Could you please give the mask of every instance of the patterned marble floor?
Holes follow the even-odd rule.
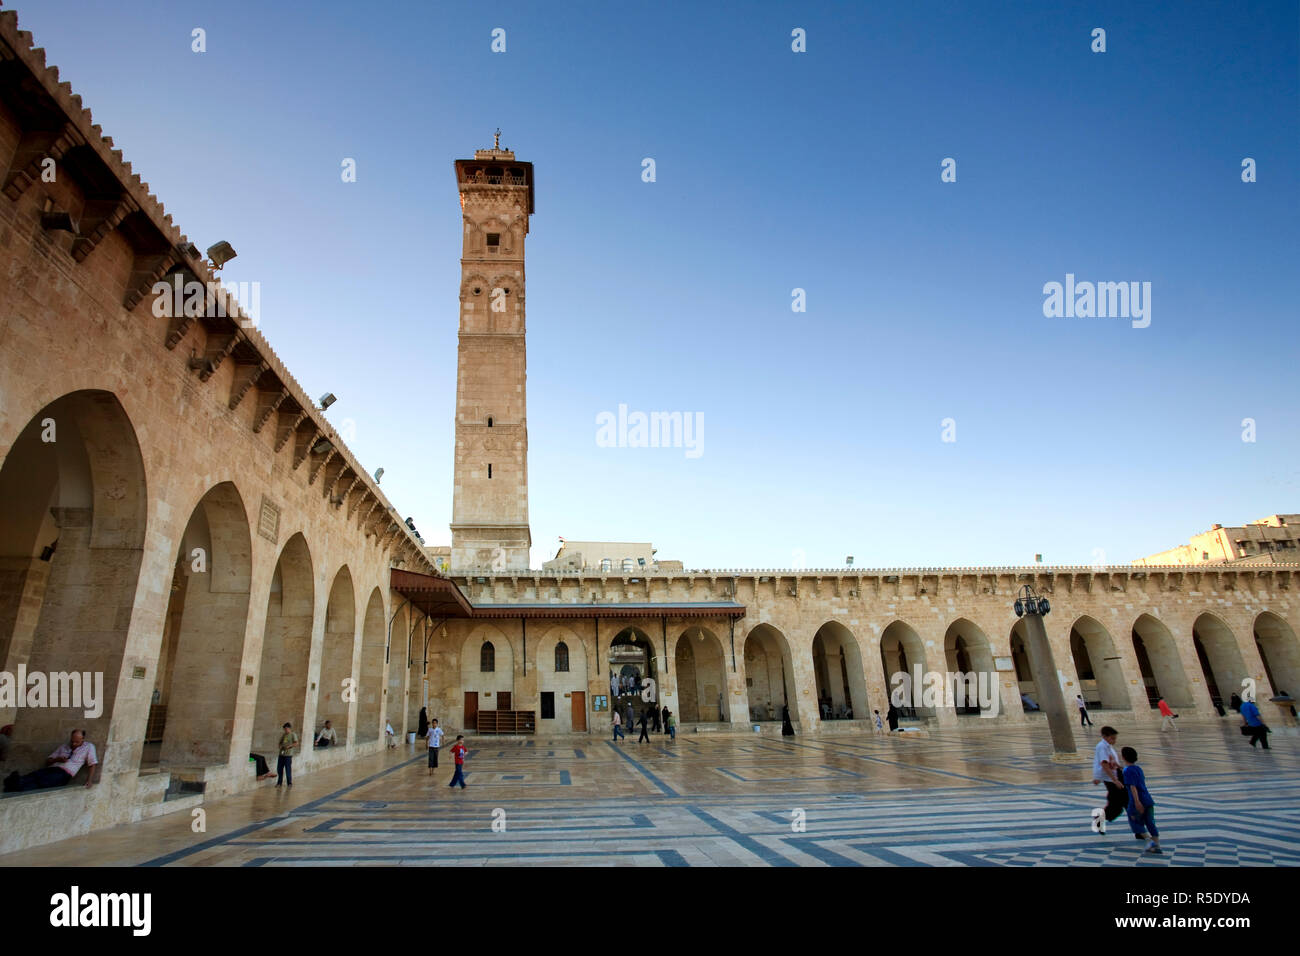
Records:
[[[713,865],[1118,866],[1131,867],[1286,866],[1300,864],[1300,737],[1276,734],[1269,752],[1253,751],[1231,723],[1190,725],[1177,734],[1146,730],[1122,734],[1120,744],[1138,749],[1157,807],[1166,855],[1146,856],[1121,817],[1104,837],[1091,832],[1089,810],[1105,801],[1090,781],[1091,738],[1079,737],[1080,759],[1075,765],[1051,761],[1045,727],[991,731],[951,731],[923,737],[830,736],[789,740],[738,734],[701,734],[642,743],[571,737],[522,741],[471,740],[466,790],[449,790],[448,757],[431,778],[422,748],[406,748],[298,779],[291,792],[264,783],[258,790],[206,804],[206,833],[193,833],[190,813],[179,813],[1,857],[0,865],[307,866],[364,865]]]

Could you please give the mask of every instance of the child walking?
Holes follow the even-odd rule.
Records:
[[[455,771],[452,779],[448,786],[453,788],[458,783],[463,790],[466,786],[464,778],[464,762],[467,751],[463,735],[458,735],[451,750],[455,763]]]
[[[1125,765],[1122,771],[1123,781],[1130,794],[1128,813],[1130,825],[1136,836],[1141,837],[1144,831],[1150,835],[1145,848],[1145,853],[1162,854],[1159,842],[1159,835],[1154,816],[1154,802],[1146,786],[1144,773],[1138,764],[1138,754],[1134,748],[1125,746],[1120,750]]]

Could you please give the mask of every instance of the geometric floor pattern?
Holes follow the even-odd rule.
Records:
[[[273,785],[206,804],[206,833],[193,833],[190,813],[174,814],[0,857],[0,865],[301,866],[432,865],[787,866],[1183,867],[1300,866],[1300,736],[1277,732],[1269,752],[1252,750],[1232,722],[1189,724],[1176,734],[1150,729],[1121,733],[1119,744],[1136,747],[1156,804],[1164,855],[1144,854],[1121,816],[1103,837],[1091,832],[1089,811],[1105,799],[1090,782],[1092,736],[1078,735],[1080,757],[1073,765],[1052,762],[1045,724],[998,731],[953,730],[925,736],[829,736],[791,739],[724,733],[655,737],[651,743],[556,737],[522,741],[471,740],[466,790],[449,790],[449,760],[429,777],[423,748],[405,748],[300,778],[293,790],[277,791]]]

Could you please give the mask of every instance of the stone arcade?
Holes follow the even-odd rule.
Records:
[[[1098,708],[1148,722],[1158,694],[1189,717],[1215,718],[1214,703],[1254,679],[1260,696],[1300,688],[1299,565],[1184,567],[633,571],[529,570],[524,245],[534,204],[532,167],[497,145],[455,165],[464,234],[450,570],[441,571],[256,328],[241,315],[155,315],[153,285],[214,281],[206,265],[8,10],[0,14],[0,456],[0,671],[103,673],[99,716],[52,708],[0,708],[0,722],[16,725],[10,767],[40,759],[75,726],[86,728],[103,761],[99,784],[0,799],[0,852],[168,812],[255,786],[248,751],[271,753],[282,721],[307,729],[332,719],[342,746],[301,755],[300,774],[378,752],[386,719],[403,735],[425,703],[448,731],[505,726],[501,714],[533,714],[530,732],[608,734],[613,664],[654,680],[654,693],[688,729],[776,729],[784,706],[803,732],[861,731],[872,710],[887,708],[888,675],[901,671],[980,673],[999,695],[996,717],[970,723],[984,727],[1039,720],[1020,701],[1036,692],[1011,600],[1025,582],[1052,598],[1048,638],[1067,699],[1080,692]],[[981,708],[919,707],[917,725],[954,726],[980,715]]]

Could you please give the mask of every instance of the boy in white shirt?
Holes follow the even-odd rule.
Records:
[[[429,775],[433,775],[433,770],[438,767],[438,755],[444,732],[438,725],[438,721],[435,717],[431,722],[427,738],[428,742],[428,759]]]
[[[1094,749],[1093,784],[1104,783],[1107,791],[1107,806],[1093,809],[1091,813],[1093,831],[1101,835],[1106,834],[1106,825],[1126,811],[1128,803],[1128,793],[1120,779],[1119,756],[1114,747],[1117,737],[1117,731],[1108,725],[1100,730],[1101,739]]]

